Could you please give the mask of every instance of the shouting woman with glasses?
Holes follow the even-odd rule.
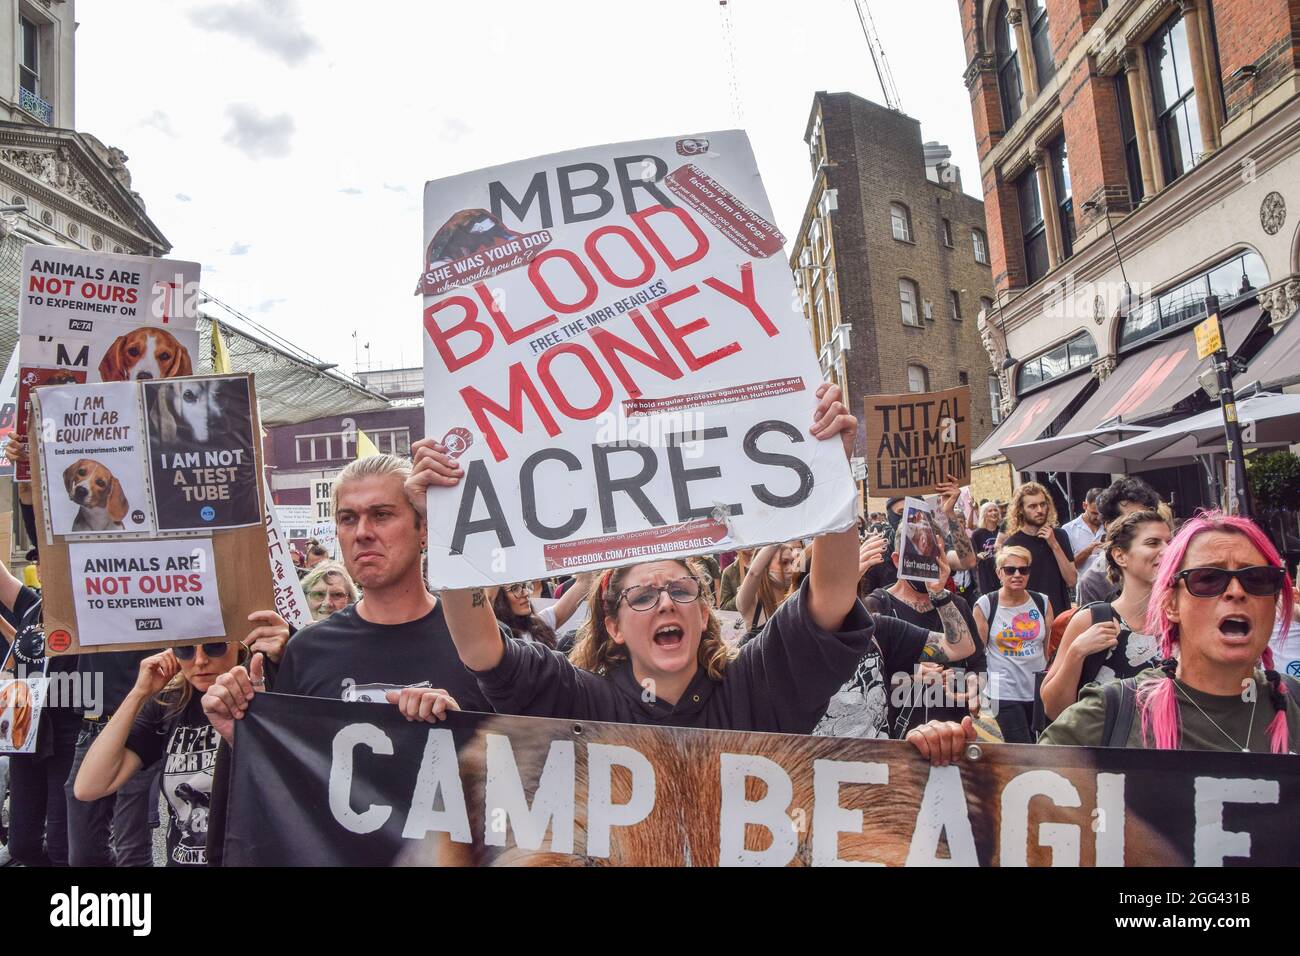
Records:
[[[1268,644],[1280,606],[1284,632],[1292,619],[1294,593],[1280,556],[1266,535],[1249,519],[1212,512],[1195,517],[1182,526],[1165,551],[1151,595],[1147,630],[1158,635],[1163,663],[1133,678],[1085,687],[1078,702],[1066,710],[1042,735],[1039,743],[1143,748],[1289,753],[1300,726],[1299,683],[1274,671]]]
[[[1007,743],[1034,743],[1031,729],[1036,674],[1045,668],[1045,642],[1053,616],[1053,609],[1046,595],[1027,590],[1032,558],[1028,548],[1007,545],[998,552],[995,561],[1001,589],[981,596],[972,611],[986,652],[989,680],[989,696],[994,705],[993,713]]]
[[[844,531],[824,534],[815,540],[810,573],[796,593],[776,610],[759,635],[738,650],[727,644],[700,581],[682,560],[659,560],[605,571],[589,598],[590,616],[569,659],[536,645],[503,638],[482,591],[448,591],[443,595],[446,617],[461,660],[475,674],[486,697],[500,713],[647,724],[809,734],[825,711],[829,699],[853,674],[872,646],[875,629],[910,629],[944,661],[951,649],[948,639],[900,621],[873,621],[856,598],[861,547],[855,526]],[[858,423],[841,403],[839,387],[822,385],[810,433],[819,440],[841,439],[850,453]],[[417,447],[416,467],[407,489],[418,501],[449,465],[432,446]],[[947,762],[958,749],[963,729],[934,731],[929,752],[934,762]],[[877,541],[874,561],[882,559],[883,543]]]
[[[201,707],[201,698],[220,676],[249,661],[249,647],[281,646],[289,628],[274,612],[262,611],[250,616],[254,623],[263,622],[248,635],[244,642],[218,641],[169,649],[141,661],[136,683],[88,751],[74,782],[75,798],[87,802],[113,794],[137,774],[166,758],[162,770],[162,789],[170,811],[166,837],[168,866],[205,865],[213,775],[220,738]],[[263,683],[263,653],[254,654],[251,667],[252,681]]]

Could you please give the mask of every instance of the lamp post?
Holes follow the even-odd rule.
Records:
[[[1198,329],[1198,343],[1203,342],[1214,346],[1211,354],[1219,392],[1218,398],[1224,419],[1226,446],[1227,508],[1230,512],[1249,517],[1253,510],[1246,476],[1241,434],[1232,382],[1233,369],[1221,327],[1218,296],[1210,293],[1205,300],[1207,318]]]

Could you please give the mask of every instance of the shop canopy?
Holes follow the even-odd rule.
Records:
[[[1245,372],[1234,378],[1234,387],[1240,392],[1248,386],[1254,386],[1255,390],[1271,389],[1276,390],[1300,382],[1300,313],[1296,313],[1281,326],[1250,363]]]
[[[1101,383],[1095,394],[1078,410],[1062,431],[1071,433],[1088,432],[1102,425],[1116,422],[1131,423],[1169,414],[1179,402],[1191,395],[1199,388],[1198,376],[1211,366],[1211,359],[1198,360],[1194,329],[1189,327],[1180,333],[1141,350],[1123,357],[1115,371]],[[1261,313],[1259,306],[1250,306],[1222,318],[1228,354],[1235,354],[1258,323]]]
[[[1094,379],[1090,374],[1077,374],[1065,380],[1024,396],[1008,417],[972,454],[972,462],[976,464],[993,459],[1002,454],[1001,449],[1020,443],[1037,440],[1059,415]]]
[[[1189,418],[1182,419],[1099,451],[1098,456],[1121,456],[1134,460],[1157,462],[1153,467],[1168,465],[1171,459],[1226,452],[1225,428],[1222,409],[1215,408]],[[1277,447],[1289,445],[1300,435],[1300,395],[1286,394],[1263,394],[1237,402],[1237,414],[1243,445],[1248,448]]]
[[[1108,458],[1105,453],[1106,449],[1124,440],[1142,435],[1154,430],[1147,426],[1112,423],[1088,432],[1060,434],[1052,437],[1005,447],[1003,453],[1016,469],[1023,471],[1125,473],[1170,466],[1166,461],[1135,468],[1131,467],[1132,462],[1123,458]]]

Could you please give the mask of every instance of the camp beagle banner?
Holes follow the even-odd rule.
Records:
[[[423,301],[426,435],[441,439],[464,468],[459,486],[429,491],[429,581],[437,588],[505,583],[646,560],[766,544],[848,527],[854,522],[855,491],[840,441],[817,442],[809,433],[821,375],[747,135],[740,130],[591,147],[428,182],[424,192],[425,264],[416,284]]]
[[[194,262],[138,256],[104,254],[32,243],[25,248],[19,288],[19,386],[149,380],[193,375],[198,363],[199,334],[197,324],[200,265]],[[27,428],[26,394],[20,395],[16,433],[26,442]],[[20,470],[17,479],[27,481],[30,474]]]
[[[31,394],[32,478],[37,525],[44,535],[40,546],[47,650],[52,656],[108,650],[157,648],[232,636],[240,639],[249,629],[248,614],[278,607],[273,583],[252,375],[242,374],[40,387]]]
[[[906,742],[688,729],[454,713],[439,725],[408,721],[391,705],[259,694],[236,728],[224,850],[226,865],[787,866],[791,865],[1166,866],[1292,865],[1300,850],[1293,810],[1300,795],[1300,767],[1291,756],[988,744],[949,767],[934,768]],[[293,813],[284,812],[285,793],[295,794]]]
[[[867,439],[868,485],[871,495],[880,497],[917,496],[936,492],[941,483],[969,484],[971,464],[971,406],[969,385],[942,391],[869,396],[865,399],[864,420]]]

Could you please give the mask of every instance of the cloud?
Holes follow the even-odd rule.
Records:
[[[363,190],[356,187],[344,187],[337,190],[341,193],[349,195],[359,195],[363,194]]]
[[[143,126],[151,127],[172,138],[176,138],[178,134],[172,126],[169,115],[161,110],[156,110],[139,121],[138,125]]]
[[[270,298],[262,301],[249,307],[248,311],[258,313],[263,313],[268,312],[275,307],[280,304],[288,301],[287,298]]]
[[[242,242],[236,240],[231,246],[227,254],[231,256],[241,256],[246,255],[251,248],[251,244]]]
[[[441,140],[446,143],[454,143],[472,131],[471,127],[459,118],[452,116],[444,119],[441,129],[438,135]]]
[[[295,0],[246,0],[242,2],[211,3],[191,11],[190,20],[202,29],[229,34],[246,41],[290,65],[295,65],[319,50],[321,46],[302,23]]]
[[[408,188],[404,185],[393,185],[386,182],[382,185],[385,190],[397,193],[408,193]]]
[[[295,128],[294,122],[288,112],[268,117],[251,104],[233,104],[226,112],[232,122],[223,140],[251,158],[283,158],[291,152],[291,138]]]
[[[175,193],[174,198],[180,202],[187,203],[192,201],[192,197],[187,194],[183,193]]]

